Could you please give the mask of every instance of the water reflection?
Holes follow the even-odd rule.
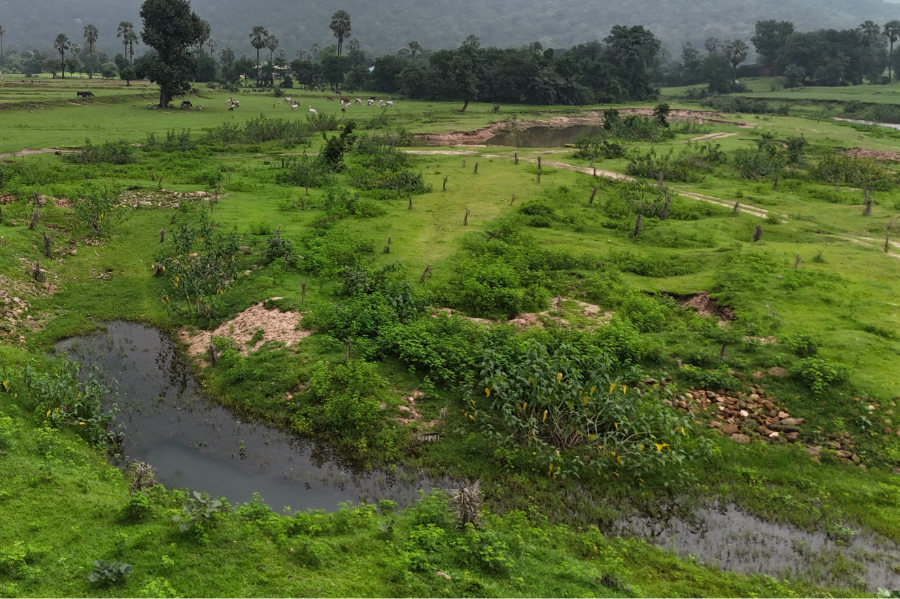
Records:
[[[236,418],[227,410],[206,400],[202,395],[186,361],[177,353],[171,341],[156,329],[138,324],[117,321],[109,324],[105,331],[60,342],[56,348],[82,363],[84,373],[93,363],[102,367],[107,376],[117,380],[120,411],[116,421],[126,425],[122,454],[129,461],[141,458],[155,467],[162,482],[168,486],[208,492],[214,496],[226,496],[231,503],[250,501],[254,492],[259,492],[274,510],[288,505],[293,509],[335,509],[343,501],[368,502],[389,499],[405,506],[418,496],[418,490],[452,486],[449,480],[431,480],[418,473],[401,469],[391,472],[365,469],[324,445],[309,442],[276,428]]]
[[[561,147],[575,142],[581,134],[598,135],[602,130],[602,126],[592,126],[578,125],[566,127],[533,127],[520,131],[502,132],[487,140],[486,145],[517,147],[531,147],[542,148]]]

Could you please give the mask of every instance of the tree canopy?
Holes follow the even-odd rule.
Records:
[[[191,10],[190,3],[186,0],[145,0],[141,7],[140,14],[144,28],[141,34],[142,41],[155,50],[155,54],[144,68],[145,75],[160,86],[160,105],[164,107],[177,95],[184,94],[190,90],[190,79],[197,69],[196,62],[188,50],[196,44],[202,35],[201,19]]]

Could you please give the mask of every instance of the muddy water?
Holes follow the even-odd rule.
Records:
[[[812,532],[764,521],[740,510],[735,505],[702,507],[689,518],[664,517],[648,518],[632,518],[619,523],[614,532],[622,536],[634,536],[666,549],[672,549],[683,559],[693,556],[700,562],[714,565],[724,571],[806,579],[818,583],[875,591],[879,588],[900,589],[900,574],[893,567],[900,562],[900,549],[895,544],[864,535],[850,528],[837,528],[830,533]]]
[[[188,364],[176,351],[170,340],[156,329],[133,323],[113,322],[104,331],[58,343],[57,350],[82,363],[84,374],[92,363],[101,366],[108,377],[117,379],[120,411],[116,421],[125,424],[122,465],[136,459],[147,461],[155,467],[161,481],[167,486],[207,492],[215,497],[224,496],[231,502],[247,502],[257,491],[275,511],[287,506],[294,510],[317,509],[335,510],[340,502],[371,502],[387,499],[406,505],[416,498],[419,490],[451,486],[449,481],[430,480],[417,473],[399,469],[393,472],[365,470],[323,446],[308,442],[276,428],[242,420],[220,406],[211,403],[202,396]]]
[[[833,116],[834,120],[853,123],[860,124],[890,128],[900,130],[900,124],[888,123],[876,122],[863,120],[842,118]]]
[[[579,136],[585,133],[592,135],[599,134],[603,128],[599,126],[591,126],[579,125],[566,127],[531,127],[522,131],[504,132],[497,134],[486,141],[486,145],[517,147],[531,147],[544,148],[561,147],[575,142]]]

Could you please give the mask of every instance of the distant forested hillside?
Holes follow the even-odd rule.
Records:
[[[212,34],[219,48],[232,47],[238,56],[253,53],[247,36],[252,25],[263,25],[280,40],[280,46],[292,56],[299,49],[308,50],[313,43],[323,47],[334,42],[328,27],[330,16],[337,9],[344,8],[352,15],[352,38],[359,39],[362,49],[378,54],[389,53],[415,39],[427,49],[456,48],[470,33],[478,36],[484,46],[521,46],[537,40],[546,47],[567,47],[590,40],[603,38],[614,24],[645,25],[676,55],[682,42],[690,41],[700,48],[707,37],[750,39],[756,20],[791,20],[799,30],[854,27],[868,18],[880,23],[900,16],[900,5],[874,0],[759,0],[752,2],[728,2],[708,0],[454,0],[392,0],[386,3],[369,0],[342,0],[328,3],[291,0],[192,0],[194,10],[212,25]],[[119,21],[132,21],[139,28],[139,0],[0,0],[0,25],[7,29],[2,43],[18,45],[20,50],[50,46],[59,31],[80,42],[85,24],[95,24],[100,31],[100,46],[116,49],[115,30]]]

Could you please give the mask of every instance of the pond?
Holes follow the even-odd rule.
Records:
[[[116,378],[120,411],[115,422],[126,426],[121,453],[121,467],[135,460],[143,460],[155,467],[158,477],[166,486],[206,492],[215,497],[224,496],[232,503],[249,501],[257,491],[274,511],[288,506],[293,510],[319,509],[336,510],[340,502],[375,502],[386,498],[405,506],[418,497],[418,490],[453,486],[450,480],[432,480],[418,473],[398,468],[394,471],[366,470],[323,445],[308,441],[277,428],[258,423],[244,421],[204,397],[191,373],[190,365],[177,351],[171,340],[157,329],[138,324],[117,321],[106,325],[106,330],[57,343],[57,350],[82,363],[83,375],[93,363],[100,366],[108,378]]]
[[[549,127],[537,126],[518,131],[502,132],[485,141],[486,145],[516,147],[541,148],[563,147],[567,144],[573,144],[582,134],[597,135],[603,130],[603,126],[594,126],[579,125],[566,127]]]

